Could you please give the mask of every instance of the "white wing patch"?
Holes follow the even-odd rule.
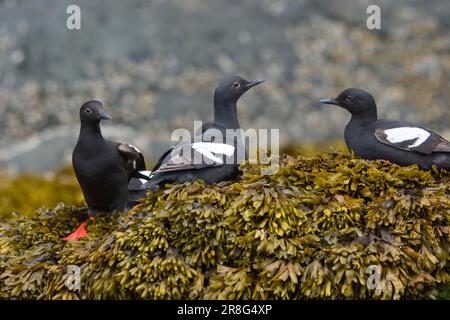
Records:
[[[414,140],[414,142],[407,147],[411,148],[416,147],[420,145],[429,138],[431,134],[427,131],[423,129],[416,127],[400,127],[384,130],[385,135],[386,133],[386,138],[389,142],[394,144],[399,143],[406,141]]]
[[[226,144],[207,142],[197,142],[192,144],[192,148],[203,155],[211,160],[216,161],[214,162],[222,163],[223,161],[220,157],[216,157],[214,154],[226,154],[224,155],[229,156],[233,155],[235,148],[234,146]]]
[[[152,172],[150,171],[139,171],[139,173],[150,178],[154,177],[153,176]],[[147,180],[140,178],[139,177],[139,181],[143,184],[144,184],[148,181]]]

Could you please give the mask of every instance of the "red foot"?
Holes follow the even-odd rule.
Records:
[[[86,229],[87,225],[87,222],[84,222],[72,233],[63,239],[63,240],[70,241],[76,240],[80,238],[86,237],[88,234]]]

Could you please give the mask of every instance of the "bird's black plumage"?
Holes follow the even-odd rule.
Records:
[[[150,180],[142,185],[140,189],[153,189],[165,183],[181,183],[197,179],[203,180],[208,184],[237,178],[239,174],[238,166],[239,160],[238,150],[245,150],[245,146],[238,136],[231,141],[225,140],[227,129],[235,130],[239,128],[237,109],[237,100],[248,90],[264,81],[257,80],[249,81],[239,76],[231,76],[219,84],[214,93],[214,122],[203,124],[201,132],[190,141],[185,141],[175,145],[163,154],[151,172]]]
[[[141,177],[140,171],[145,169],[145,164],[144,159],[140,151],[134,146],[106,140],[102,135],[100,127],[100,122],[102,119],[109,120],[110,118],[104,111],[102,103],[98,101],[88,101],[81,106],[80,111],[81,128],[78,141],[74,149],[72,157],[74,170],[88,206],[88,212],[91,217],[98,211],[110,212],[114,213],[122,211],[126,211],[129,205],[136,197],[128,191],[128,181],[133,177]]]
[[[402,165],[416,164],[423,169],[428,169],[433,165],[446,169],[450,169],[450,143],[439,135],[422,126],[403,121],[378,119],[376,103],[371,94],[361,89],[350,88],[344,91],[336,98],[319,100],[321,103],[337,105],[349,111],[352,115],[350,120],[345,129],[345,141],[349,149],[355,152],[357,156],[371,160],[379,159]]]

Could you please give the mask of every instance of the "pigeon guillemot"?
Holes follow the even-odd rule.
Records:
[[[439,135],[428,129],[418,125],[403,121],[378,119],[377,112],[377,107],[371,94],[361,89],[350,88],[345,90],[337,97],[333,99],[321,99],[320,103],[337,105],[347,110],[352,114],[351,119],[345,128],[345,141],[348,148],[361,158],[372,160],[386,160],[401,165],[417,164],[421,169],[428,169],[433,165],[446,169],[450,169],[450,143]]]
[[[145,163],[143,155],[135,146],[107,140],[103,138],[100,127],[100,120],[111,120],[110,116],[105,113],[101,102],[93,100],[84,103],[80,109],[81,128],[78,141],[74,149],[72,157],[73,167],[88,207],[88,215],[92,219],[98,211],[110,212],[114,214],[126,211],[128,207],[136,198],[128,189],[128,183],[132,177],[143,179],[147,178],[139,171],[145,172]],[[73,240],[87,235],[85,222],[74,233],[63,239],[68,240]]]
[[[249,81],[239,76],[231,76],[219,84],[214,93],[214,122],[203,124],[201,134],[188,141],[181,142],[173,146],[163,154],[151,172],[149,181],[142,180],[141,190],[149,189],[153,190],[164,183],[180,183],[200,179],[209,184],[221,181],[236,179],[239,174],[237,152],[238,148],[245,148],[240,139],[234,137],[232,141],[217,141],[205,137],[215,136],[214,132],[219,133],[225,139],[226,131],[230,129],[234,130],[239,129],[239,125],[236,102],[249,89],[263,82],[265,80],[253,80]]]

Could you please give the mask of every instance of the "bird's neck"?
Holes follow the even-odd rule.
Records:
[[[377,112],[376,110],[370,111],[372,112],[361,114],[352,114],[351,120],[350,120],[349,124],[356,125],[364,126],[372,123],[378,120]]]
[[[238,118],[236,101],[230,101],[221,99],[215,95],[214,100],[214,123],[221,126],[225,127],[227,129],[239,129],[239,123]]]
[[[83,122],[81,123],[80,134],[79,139],[88,139],[92,141],[93,140],[104,140],[103,136],[102,135],[100,126],[100,122],[94,123],[89,123]]]

